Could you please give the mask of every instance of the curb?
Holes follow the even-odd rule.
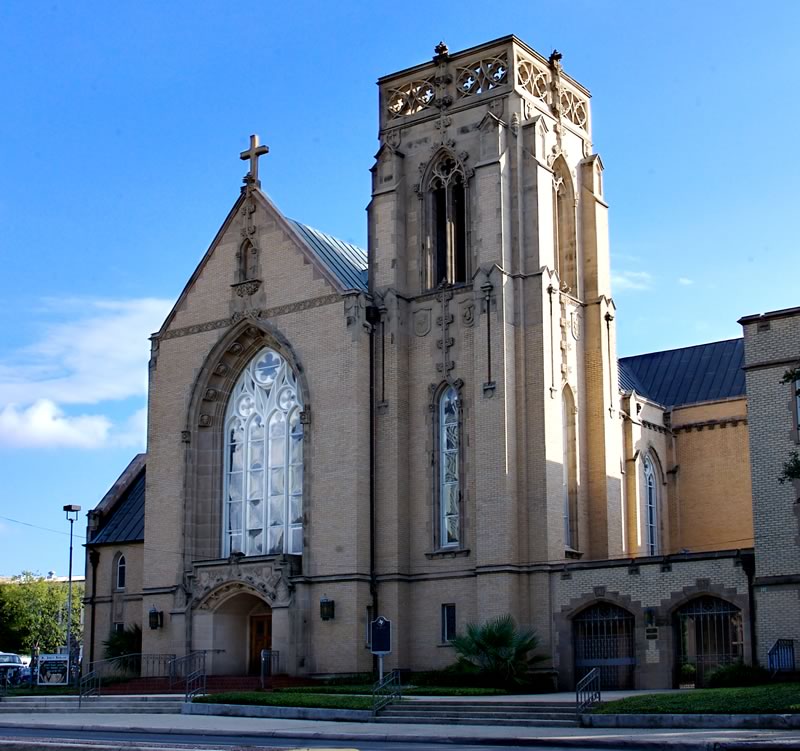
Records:
[[[247,731],[246,736],[298,740],[309,740],[399,743],[417,743],[479,746],[490,745],[524,747],[552,747],[590,749],[667,749],[679,751],[762,751],[780,749],[797,749],[800,739],[752,740],[739,740],[723,741],[710,739],[682,740],[606,737],[529,737],[509,736],[485,737],[417,735],[407,735],[394,733],[366,733],[362,734],[283,730]],[[177,735],[201,735],[210,738],[235,735],[232,731],[209,729],[194,730],[190,729],[133,727],[122,729],[99,725],[65,725],[42,723],[17,723],[4,727],[0,721],[0,736],[5,728],[99,732],[110,734],[134,732],[144,734]],[[77,739],[61,739],[68,744],[81,744]],[[28,738],[20,738],[18,742],[25,742]]]

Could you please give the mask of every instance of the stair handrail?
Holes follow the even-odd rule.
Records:
[[[207,691],[206,654],[203,650],[199,667],[190,674],[186,676],[186,680],[184,702],[189,703],[196,695],[205,695]]]
[[[598,668],[592,668],[586,675],[577,682],[576,687],[576,714],[580,715],[584,713],[593,706],[601,701],[601,692],[600,673]]]
[[[201,667],[205,670],[205,658],[208,650],[194,650],[180,657],[173,657],[168,666],[169,688],[171,690],[180,683],[184,682]]]
[[[781,638],[775,642],[768,652],[768,666],[773,676],[780,672],[795,672],[795,660],[794,639],[789,639]]]
[[[280,650],[261,649],[260,674],[260,685],[263,690],[266,686],[267,678],[270,678],[279,672],[280,662]]]
[[[78,703],[80,708],[84,699],[92,697],[99,697],[101,689],[101,680],[99,674],[95,671],[91,671],[80,678],[79,684]]]
[[[379,711],[392,702],[402,700],[401,670],[395,669],[381,680],[375,683],[372,690],[373,705],[372,712],[372,716],[375,717]]]

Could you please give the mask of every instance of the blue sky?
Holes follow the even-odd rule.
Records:
[[[67,525],[60,507],[69,502],[92,508],[144,443],[148,334],[155,331],[234,202],[246,167],[237,157],[255,131],[272,151],[261,163],[262,185],[286,214],[357,244],[365,244],[370,165],[377,148],[377,77],[428,60],[442,38],[455,51],[513,32],[543,54],[560,49],[566,71],[591,90],[595,147],[605,165],[620,356],[737,336],[739,316],[798,304],[796,239],[789,233],[796,211],[798,152],[794,139],[800,112],[796,89],[800,3],[596,1],[504,3],[461,2],[234,4],[212,2],[62,3],[10,0],[0,5],[3,114],[0,120],[0,470],[0,575],[29,570],[67,572]]]

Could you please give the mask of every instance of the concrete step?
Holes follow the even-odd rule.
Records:
[[[478,703],[418,701],[411,699],[407,699],[399,703],[392,704],[391,708],[401,708],[415,711],[444,710],[459,712],[468,712],[481,711],[511,713],[543,712],[547,713],[570,714],[575,714],[575,703],[556,704],[524,703]]]
[[[575,720],[575,713],[568,714],[541,712],[452,712],[445,710],[438,712],[415,712],[411,710],[400,710],[389,707],[381,712],[381,717],[432,717],[442,720],[449,720],[464,717],[485,720],[489,722],[497,721],[501,722],[506,719],[519,720]]]
[[[56,696],[44,697],[36,696],[34,697],[25,697],[3,698],[0,702],[0,714],[19,713],[28,713],[32,714],[73,712],[115,714],[142,713],[157,714],[180,713],[183,701],[175,697],[138,696],[124,697],[113,696],[109,697],[89,697],[80,702],[76,696]]]
[[[383,712],[374,720],[378,723],[427,724],[441,724],[445,722],[451,725],[484,725],[516,727],[578,727],[577,720],[557,719],[550,719],[532,720],[508,717],[491,719],[492,720],[465,716],[460,716],[449,718],[438,717],[427,715],[405,715],[401,717],[386,717]]]

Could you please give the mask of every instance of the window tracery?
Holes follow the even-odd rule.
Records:
[[[251,360],[233,388],[227,408],[225,422],[225,467],[223,551],[225,555],[240,553],[247,555],[302,554],[303,536],[303,425],[301,421],[302,401],[293,371],[284,358],[267,346]]]
[[[431,79],[425,79],[410,82],[388,91],[388,98],[387,111],[390,119],[415,114],[432,106],[435,96],[435,88]]]
[[[502,85],[506,83],[508,71],[507,59],[505,54],[495,57],[477,60],[457,69],[457,89],[459,98],[478,95]]]
[[[427,244],[428,260],[423,288],[431,289],[442,283],[453,284],[466,282],[469,274],[467,252],[467,210],[466,173],[462,164],[451,152],[444,150],[435,158],[429,170],[425,193],[428,223]]]

